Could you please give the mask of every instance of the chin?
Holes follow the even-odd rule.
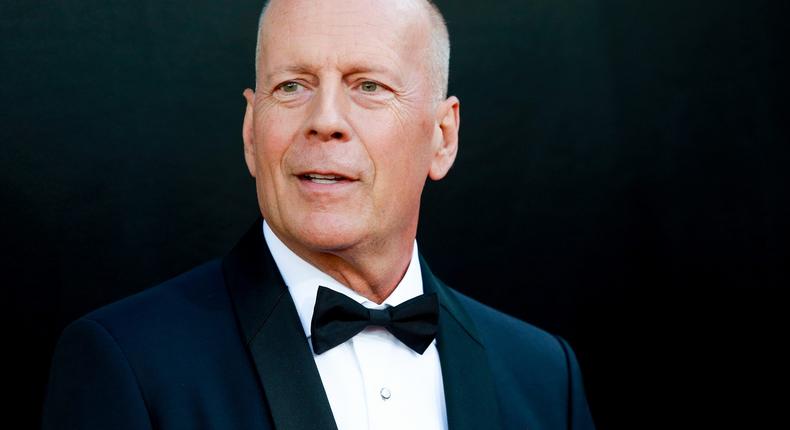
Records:
[[[301,217],[297,225],[293,226],[295,239],[309,248],[318,251],[329,252],[346,250],[363,241],[368,232],[364,228],[360,218],[351,214],[334,214],[320,213]]]

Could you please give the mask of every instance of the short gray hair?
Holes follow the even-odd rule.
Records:
[[[426,8],[428,9],[431,27],[431,40],[429,64],[429,71],[431,78],[431,83],[436,92],[434,101],[439,101],[443,100],[447,97],[449,77],[450,43],[448,29],[444,17],[436,4],[430,0],[423,0]],[[266,0],[259,15],[256,39],[255,64],[255,75],[257,80],[261,46],[261,35],[264,17],[271,0]]]

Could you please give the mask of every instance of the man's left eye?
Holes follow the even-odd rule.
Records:
[[[362,83],[360,87],[361,87],[362,91],[367,92],[374,92],[378,89],[379,85],[379,84],[376,83],[371,81],[366,81]]]
[[[296,82],[290,81],[284,83],[279,86],[279,89],[286,93],[295,93],[301,85]]]

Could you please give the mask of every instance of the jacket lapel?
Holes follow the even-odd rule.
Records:
[[[223,272],[245,342],[252,357],[270,409],[275,428],[279,430],[303,429],[338,430],[316,366],[292,299],[263,238],[262,221],[260,216],[250,229],[223,260]]]
[[[310,349],[293,302],[264,241],[262,231],[262,218],[258,218],[239,242],[223,260],[223,272],[243,336],[256,367],[276,430],[303,429],[338,430]],[[441,364],[449,430],[493,429],[501,428],[496,395],[485,350],[473,324],[452,291],[433,275],[421,254],[420,261],[424,293],[437,292],[440,304],[439,327],[437,335],[437,346]]]
[[[437,292],[440,304],[439,324],[436,342],[441,365],[449,430],[496,429],[501,428],[497,399],[485,349],[470,318],[463,309],[452,291],[433,275],[420,254],[420,261],[424,293]]]

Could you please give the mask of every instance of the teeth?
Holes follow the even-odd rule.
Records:
[[[342,176],[330,175],[326,175],[311,173],[303,175],[305,178],[315,183],[324,184],[333,184],[341,180],[346,179]]]
[[[306,174],[305,176],[311,179],[341,179],[341,177],[339,176],[331,175],[311,174]]]
[[[339,181],[331,179],[310,178],[309,178],[312,182],[322,184],[333,184]]]
[[[333,184],[339,182],[337,181],[343,178],[338,176],[332,175],[310,174],[305,174],[304,177],[312,182],[320,184]]]

